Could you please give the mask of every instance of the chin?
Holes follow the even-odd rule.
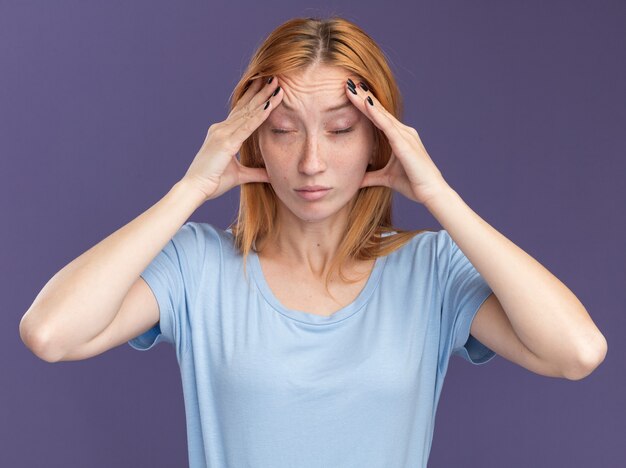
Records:
[[[329,218],[337,214],[341,211],[349,204],[351,199],[342,204],[338,204],[337,200],[328,199],[328,200],[323,199],[316,201],[309,201],[302,199],[295,193],[295,198],[287,203],[279,197],[277,197],[283,210],[288,211],[295,217],[305,222],[319,222]]]
[[[328,218],[337,212],[337,211],[328,206],[324,207],[319,204],[304,204],[291,207],[287,205],[283,207],[287,210],[294,216],[305,222],[318,222]]]

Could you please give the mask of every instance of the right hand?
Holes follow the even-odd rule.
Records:
[[[276,106],[282,101],[283,93],[282,87],[276,96],[271,96],[278,85],[278,78],[274,77],[271,83],[267,85],[267,78],[255,78],[225,121],[213,124],[209,128],[205,141],[192,162],[183,179],[189,181],[205,195],[205,201],[216,198],[237,185],[253,182],[270,182],[265,168],[254,168],[243,166],[239,161],[236,156],[245,140],[262,124]],[[264,107],[269,98],[270,103],[266,110]]]

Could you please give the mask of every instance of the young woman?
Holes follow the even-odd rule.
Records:
[[[449,359],[454,353],[474,364],[488,363],[496,353],[540,375],[580,379],[600,364],[606,352],[606,341],[574,294],[536,261],[485,222],[463,202],[432,161],[414,129],[400,122],[401,96],[381,50],[368,35],[352,23],[341,18],[321,19],[291,19],[271,33],[254,55],[232,97],[231,111],[226,120],[210,126],[206,139],[185,175],[158,203],[70,263],[46,285],[20,323],[23,341],[40,357],[49,361],[87,359],[127,341],[133,348],[146,351],[162,340],[173,345],[180,365],[186,411],[190,467],[425,467],[430,451],[436,409]],[[224,231],[208,223],[186,222],[197,207],[241,184],[241,199],[237,221]],[[445,229],[405,231],[392,227],[391,212],[392,190],[426,207]]]

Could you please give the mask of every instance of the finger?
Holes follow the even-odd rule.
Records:
[[[259,77],[252,78],[245,87],[245,91],[238,104],[247,105],[250,101],[263,87],[268,85],[269,77]]]
[[[247,183],[258,182],[270,183],[268,174],[265,168],[253,168],[241,165],[239,167],[239,184],[243,184]]]
[[[273,92],[268,95],[264,95],[264,100],[253,108],[251,107],[248,113],[237,118],[233,121],[234,129],[230,136],[239,144],[242,144],[266,119],[274,108],[280,103],[284,94],[281,87],[276,87]]]
[[[266,83],[250,100],[246,105],[241,108],[229,119],[235,122],[242,118],[246,120],[253,115],[259,106],[264,106],[268,99],[276,95],[279,91],[279,85],[278,81],[275,77],[270,84]],[[237,125],[241,124],[237,121]]]
[[[248,104],[252,98],[262,87],[264,81],[262,77],[258,77],[252,79],[246,84],[244,93],[228,115],[230,117]]]
[[[274,77],[271,83],[268,83],[269,79],[266,77],[259,77],[252,80],[248,88],[238,102],[229,115],[229,117],[250,112],[250,109],[255,107],[263,100],[267,100],[265,94],[268,95],[274,91],[278,84],[278,80]],[[259,95],[263,95],[260,98]]]
[[[371,92],[369,93],[365,93],[364,97],[364,107],[370,110],[376,109],[379,113],[395,126],[401,132],[409,132],[414,130],[399,120],[383,106]],[[371,101],[367,99],[367,97],[370,97]]]
[[[381,169],[373,171],[366,172],[360,186],[360,188],[371,186],[382,186],[391,187],[388,174],[384,169]]]
[[[371,120],[374,125],[385,133],[389,139],[400,137],[400,122],[383,107],[370,90],[366,91],[361,87],[361,82],[356,81],[359,83],[354,89],[346,83],[346,93],[353,104]]]

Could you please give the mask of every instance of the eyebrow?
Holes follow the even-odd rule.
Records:
[[[334,106],[333,106],[322,111],[325,113],[328,113],[342,109],[348,107],[352,105],[351,101],[346,101],[338,105]],[[282,100],[279,106],[283,106],[287,111],[292,112],[296,111],[295,110],[295,109],[289,106],[283,101]]]

